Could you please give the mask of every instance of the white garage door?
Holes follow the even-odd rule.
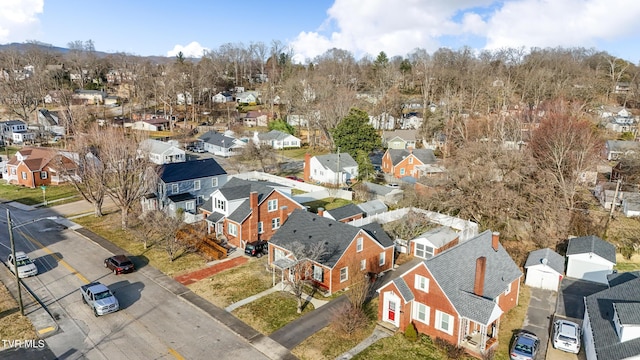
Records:
[[[557,273],[553,272],[546,272],[546,271],[534,268],[527,269],[527,274],[525,284],[531,287],[541,288],[548,290],[557,291],[560,279],[560,277]]]
[[[607,284],[607,275],[612,272],[608,267],[604,265],[582,260],[576,259],[571,259],[568,263],[567,272],[567,276],[570,277]]]

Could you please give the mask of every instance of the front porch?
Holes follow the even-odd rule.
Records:
[[[481,357],[489,352],[493,348],[497,348],[498,340],[499,318],[486,325],[464,318],[461,319],[460,345],[469,354],[476,357]]]
[[[474,333],[466,336],[461,343],[461,347],[465,349],[468,353],[474,356],[478,356],[489,351],[493,348],[497,348],[498,343],[498,339],[487,336],[480,333]],[[481,350],[481,345],[484,344],[484,350]]]

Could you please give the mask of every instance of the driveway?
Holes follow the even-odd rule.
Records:
[[[531,294],[530,303],[523,324],[522,329],[532,332],[540,339],[540,348],[538,351],[537,359],[544,359],[546,354],[550,331],[550,326],[552,321],[556,306],[557,293],[553,291],[536,288],[530,288]]]

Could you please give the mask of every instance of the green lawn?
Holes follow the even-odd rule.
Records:
[[[385,338],[378,341],[360,353],[353,357],[354,360],[371,360],[402,359],[411,360],[409,359],[432,360],[445,360],[449,358],[443,351],[433,344],[430,338],[424,336],[420,336],[419,340],[414,342],[407,340],[403,334],[398,333],[392,337]]]
[[[316,212],[320,206],[326,210],[330,210],[344,206],[353,202],[348,200],[339,198],[327,198],[323,199],[309,202],[302,204],[306,206],[309,206],[311,211]]]
[[[268,335],[301,316],[297,311],[297,301],[294,295],[287,292],[282,292],[278,291],[258,299],[231,312],[244,322],[264,334]],[[313,305],[309,303],[304,310],[302,314],[312,311],[314,309]]]
[[[44,202],[43,192],[41,188],[28,188],[23,186],[6,184],[0,184],[0,199],[14,201],[22,203],[26,205],[32,205],[39,204]],[[56,186],[47,186],[45,192],[47,202],[58,199],[61,199],[69,197],[78,197],[78,201],[80,199],[79,195],[75,188],[71,185],[58,185]]]

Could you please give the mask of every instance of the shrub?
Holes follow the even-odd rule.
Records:
[[[339,334],[348,337],[353,335],[358,331],[368,326],[369,320],[366,314],[362,308],[357,308],[350,303],[346,303],[338,308],[333,315],[332,328]]]
[[[409,323],[408,323],[405,330],[404,335],[408,340],[416,342],[418,338],[418,333],[413,323],[411,322]]]
[[[633,246],[629,245],[624,245],[626,246],[621,247],[620,251],[624,258],[628,260],[630,260],[634,254],[635,252],[635,250]]]
[[[464,354],[464,349],[453,344],[441,338],[436,338],[435,345],[444,351],[449,359],[460,359]]]

